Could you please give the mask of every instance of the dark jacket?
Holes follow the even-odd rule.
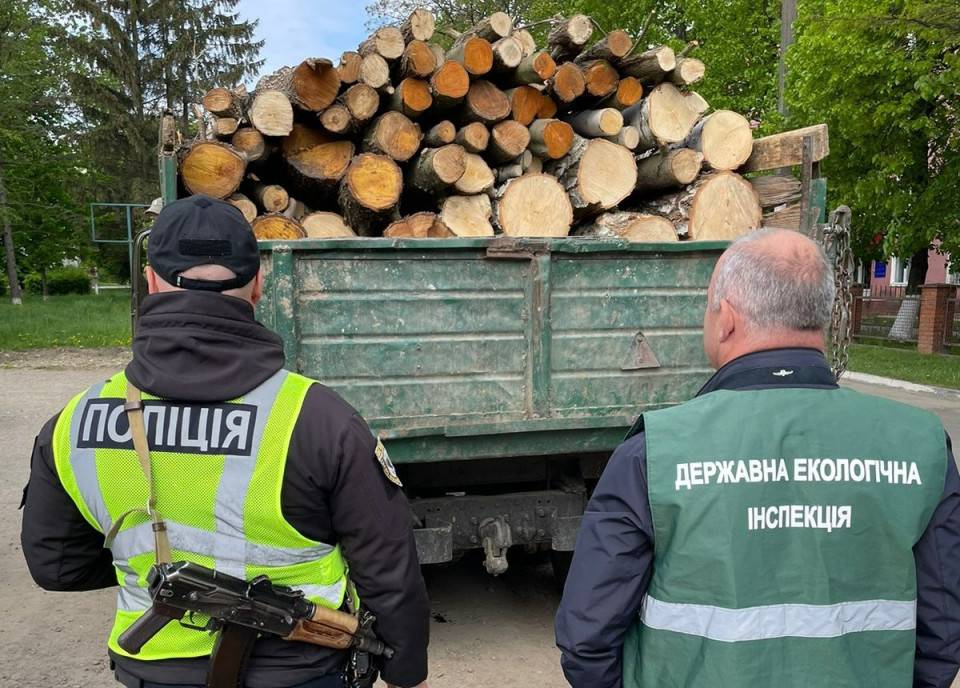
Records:
[[[566,677],[574,688],[619,688],[621,684],[621,655],[625,634],[638,613],[652,574],[654,536],[647,490],[645,437],[641,426],[612,455],[586,509],[556,622],[556,636]],[[920,541],[914,547],[918,584],[917,634],[914,688],[949,688],[960,666],[960,479],[948,440],[949,457],[943,497]],[[758,389],[781,387],[836,388],[836,384],[821,352],[807,349],[780,349],[749,354],[727,364],[713,376],[698,394],[719,390]],[[787,367],[795,373],[781,378],[772,374]]]
[[[342,546],[353,581],[365,605],[378,617],[377,632],[396,653],[382,668],[383,679],[401,686],[412,686],[426,679],[429,608],[412,535],[410,510],[403,492],[387,479],[374,453],[377,441],[359,414],[333,391],[317,383],[310,388],[292,435],[281,491],[281,509],[286,520],[308,538]],[[127,377],[145,392],[177,401],[210,402],[234,399],[252,390],[285,365],[281,339],[254,320],[253,309],[244,301],[211,293],[177,292],[146,297],[133,349],[133,359],[126,369]],[[57,478],[52,449],[53,418],[41,431],[34,446],[29,484],[24,499],[22,546],[31,574],[39,585],[48,590],[77,591],[110,587],[117,584],[110,551],[103,548],[105,538],[85,521]],[[256,643],[247,676],[248,686],[262,688],[296,685],[320,675],[339,672],[346,655],[312,645],[262,638]],[[125,671],[150,682],[204,684],[207,665],[206,658],[143,662],[113,655],[112,660]]]

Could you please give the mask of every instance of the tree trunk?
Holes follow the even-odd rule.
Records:
[[[290,201],[289,193],[282,186],[274,184],[264,184],[258,178],[254,178],[247,181],[246,187],[249,191],[249,194],[264,211],[268,213],[273,212],[281,212],[286,209]]]
[[[753,142],[752,153],[740,171],[745,172],[778,169],[803,164],[803,137],[810,137],[812,143],[811,152],[813,162],[818,162],[829,154],[829,146],[828,129],[826,123],[764,137],[757,139]]]
[[[402,218],[390,224],[384,231],[384,236],[394,238],[446,238],[454,235],[443,223],[439,216],[432,212],[420,212]]]
[[[564,157],[569,153],[574,141],[574,130],[568,123],[553,119],[537,119],[530,127],[530,150],[539,157],[550,160],[556,160]]]
[[[576,132],[582,136],[591,138],[616,136],[622,130],[624,123],[623,116],[620,111],[612,108],[598,110],[585,110],[569,116],[565,119],[573,128]]]
[[[409,16],[400,27],[401,33],[405,41],[409,43],[415,40],[420,41],[428,41],[433,37],[435,29],[435,17],[430,11],[424,8],[416,8]]]
[[[556,63],[548,53],[543,51],[533,53],[522,59],[516,70],[502,77],[504,83],[511,86],[521,86],[535,84],[542,84],[553,77],[557,68]]]
[[[638,192],[647,194],[688,185],[694,181],[701,171],[703,157],[701,153],[684,148],[680,148],[666,153],[657,153],[638,162],[637,167],[638,173],[636,187]]]
[[[655,85],[660,83],[665,79],[667,74],[673,71],[676,66],[676,56],[673,50],[666,46],[661,46],[624,59],[619,64],[620,73],[629,76],[635,77],[645,85]]]
[[[493,66],[493,50],[490,42],[480,37],[465,34],[456,41],[446,55],[447,60],[460,63],[472,77],[480,77],[490,72]]]
[[[640,101],[643,95],[643,88],[640,82],[636,78],[627,76],[620,79],[616,91],[599,101],[597,107],[611,107],[622,111],[634,105]]]
[[[467,94],[470,87],[470,79],[468,73],[461,64],[455,61],[447,61],[438,67],[430,79],[430,83],[435,105],[441,109],[453,107],[461,103]]]
[[[579,14],[573,16],[557,25],[548,35],[548,44],[553,58],[558,62],[565,62],[573,59],[582,52],[592,36],[594,27],[590,18],[585,15]]]
[[[294,240],[304,238],[305,234],[300,223],[279,213],[270,213],[258,216],[252,223],[253,231],[258,240]]]
[[[703,162],[708,168],[716,170],[735,170],[745,163],[751,154],[753,146],[752,132],[748,120],[737,113],[726,110],[718,110],[701,120],[695,125],[681,146],[699,151],[703,154]]]
[[[569,194],[574,213],[579,221],[605,210],[612,209],[632,193],[636,185],[637,171],[632,152],[623,147],[603,139],[588,139],[576,138],[569,154],[562,159],[547,163],[544,169],[556,177]]]
[[[635,212],[611,212],[598,216],[593,224],[580,227],[575,233],[581,236],[593,236],[607,238],[619,238],[634,242],[676,242],[678,238],[673,225],[670,221],[663,217]]]
[[[367,130],[363,145],[364,150],[387,155],[397,162],[405,162],[414,156],[419,148],[422,136],[420,128],[402,113],[391,111],[379,116]]]
[[[585,91],[587,95],[596,98],[601,98],[616,92],[620,78],[618,73],[606,60],[594,60],[584,63],[582,67],[585,81]]]
[[[492,72],[505,72],[515,70],[519,65],[523,59],[523,47],[517,39],[511,36],[508,36],[497,41],[492,45],[493,57]]]
[[[271,149],[266,143],[264,137],[257,129],[250,127],[244,127],[238,129],[234,134],[231,140],[231,144],[236,150],[244,155],[248,163],[259,161],[269,156]]]
[[[403,185],[403,175],[396,163],[389,156],[365,153],[354,157],[340,185],[339,199],[344,218],[347,224],[360,236],[375,236],[391,221],[398,218],[397,205],[399,201]]]
[[[284,156],[289,177],[299,197],[304,199],[313,207],[321,206],[316,201],[323,201],[331,198],[338,184],[343,177],[353,157],[354,145],[348,141],[332,141],[305,148],[295,153]]]
[[[475,154],[484,152],[489,145],[490,133],[486,126],[480,122],[473,122],[463,127],[457,131],[455,138],[456,143],[464,147],[467,152]]]
[[[633,40],[627,32],[622,30],[613,30],[603,38],[596,42],[588,49],[576,57],[575,61],[580,64],[594,60],[604,60],[616,65],[631,52],[633,45]]]
[[[498,11],[483,19],[465,32],[465,35],[474,35],[484,39],[492,43],[510,35],[513,29],[513,20],[506,12]]]
[[[438,148],[423,148],[411,167],[409,178],[410,184],[414,187],[428,194],[435,194],[452,185],[462,177],[466,169],[466,153],[462,146],[455,144],[451,144]]]
[[[181,178],[186,189],[192,194],[204,194],[220,199],[225,198],[236,192],[244,178],[246,163],[245,158],[231,147],[220,142],[206,141],[195,144],[185,153],[180,166]]]
[[[568,62],[560,65],[547,86],[546,92],[551,95],[560,103],[569,104],[584,94],[586,87],[586,82],[582,71],[577,65]]]
[[[409,118],[414,119],[418,118],[432,106],[433,100],[428,82],[413,78],[407,78],[400,82],[390,100],[391,109],[401,112]]]
[[[689,86],[701,80],[705,74],[705,66],[703,62],[694,58],[679,58],[675,67],[672,71],[665,75],[665,80],[679,86]]]
[[[234,193],[226,199],[228,203],[234,206],[243,214],[244,218],[248,223],[252,223],[257,216],[258,212],[256,204],[243,194],[239,193]]]
[[[925,247],[913,254],[910,260],[909,266],[907,288],[907,293],[919,293],[921,286],[925,284],[929,265],[929,247]]]
[[[528,128],[518,121],[506,120],[495,125],[492,129],[487,154],[492,163],[503,163],[515,159],[525,151],[530,142],[530,134]]]
[[[494,236],[494,230],[490,220],[492,213],[492,207],[490,197],[484,194],[469,196],[450,196],[443,201],[441,208],[440,218],[444,225],[455,235],[461,237]]]
[[[283,137],[288,135],[293,127],[293,109],[289,99],[281,90],[265,90],[254,94],[248,113],[250,123],[265,136]]]
[[[284,67],[274,73],[261,78],[256,89],[259,92],[267,90],[278,90],[284,93],[293,105],[306,112],[320,113],[332,104],[336,98],[341,84],[339,72],[330,60],[321,58],[312,58],[303,61],[294,68]]]
[[[446,120],[442,120],[430,129],[424,138],[424,145],[431,147],[438,147],[453,143],[456,136],[456,128],[453,122]]]
[[[405,48],[405,41],[401,30],[395,27],[386,26],[378,29],[359,46],[358,51],[363,57],[372,54],[379,55],[389,62],[401,57]]]
[[[672,143],[678,143],[686,139],[699,116],[696,107],[691,105],[691,93],[681,93],[673,84],[665,83],[654,88],[652,92],[638,104],[623,111],[624,122],[637,128],[640,133],[640,151],[663,147]]]
[[[218,117],[231,117],[240,120],[243,116],[243,97],[234,91],[224,88],[218,87],[209,90],[204,96],[202,103],[205,110]]]
[[[505,93],[488,81],[478,80],[471,84],[464,103],[462,117],[467,122],[476,121],[491,125],[504,119],[510,115],[511,104]]]
[[[649,201],[640,206],[640,210],[665,217],[673,222],[680,234],[685,234],[689,240],[733,240],[761,226],[762,213],[757,195],[748,181],[733,172],[718,172],[702,176],[696,183],[679,192]]]
[[[337,70],[342,85],[351,85],[357,83],[360,77],[360,70],[363,59],[357,52],[353,51],[343,51]]]
[[[459,194],[473,195],[490,192],[495,184],[495,178],[491,169],[481,156],[473,153],[465,153],[465,170],[462,176],[454,183],[454,188]]]
[[[5,254],[6,270],[10,291],[12,305],[22,305],[22,294],[18,279],[15,255],[15,250],[9,213],[9,209],[3,173],[2,161],[0,161],[0,214],[3,224],[3,241]]]
[[[526,174],[508,181],[496,191],[496,222],[503,233],[509,236],[562,237],[568,235],[573,221],[573,215],[570,200],[560,183],[549,174]]]
[[[638,147],[640,139],[639,131],[632,125],[623,126],[617,134],[605,137],[606,139],[618,144],[632,151]]]
[[[437,68],[437,63],[435,55],[427,43],[419,40],[415,40],[408,43],[397,66],[396,73],[397,80],[401,80],[408,77],[423,79],[429,78]]]
[[[320,211],[308,214],[300,221],[308,238],[353,238],[358,235],[345,223],[342,217],[338,213]]]

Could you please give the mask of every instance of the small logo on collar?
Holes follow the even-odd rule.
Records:
[[[781,369],[772,373],[773,376],[782,377],[786,377],[793,374],[795,372],[792,370]]]

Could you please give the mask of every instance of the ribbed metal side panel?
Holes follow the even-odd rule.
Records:
[[[528,269],[524,262],[488,262],[471,258],[454,259],[439,257],[377,259],[368,257],[325,259],[304,256],[295,264],[300,345],[298,366],[304,374],[319,379],[336,389],[369,420],[442,418],[522,413],[526,391],[525,329],[529,326],[524,287]]]
[[[550,402],[555,412],[564,413],[577,408],[586,413],[639,413],[644,406],[676,403],[689,399],[711,374],[702,349],[702,321],[709,279],[717,256],[708,254],[674,254],[652,255],[635,254],[621,257],[557,257],[551,273],[550,325],[552,329]],[[638,342],[643,341],[659,362],[659,367],[638,368]]]

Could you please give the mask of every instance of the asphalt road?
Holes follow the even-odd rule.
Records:
[[[18,507],[28,472],[28,461],[34,436],[43,423],[74,394],[115,371],[117,353],[91,356],[78,362],[71,356],[41,356],[14,365],[57,365],[58,369],[0,368],[0,432],[5,450],[0,459],[4,478],[0,485],[0,601],[4,617],[0,627],[0,684],[28,688],[107,688],[114,685],[108,673],[103,643],[112,615],[114,599],[111,591],[76,594],[42,592],[30,580],[20,552]],[[559,655],[553,645],[552,620],[559,599],[548,566],[540,561],[515,561],[506,575],[494,580],[483,572],[478,558],[468,556],[454,565],[428,568],[426,574],[432,605],[431,687],[514,688],[565,686],[559,667]],[[960,438],[960,399],[853,385],[859,388],[935,410],[955,438]],[[11,364],[0,355],[0,366]]]

